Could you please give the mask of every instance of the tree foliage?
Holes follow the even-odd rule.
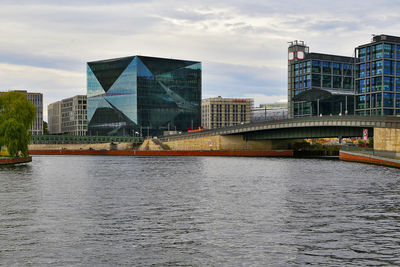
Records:
[[[36,107],[28,101],[25,94],[13,91],[0,94],[0,146],[6,146],[10,155],[13,157],[17,156],[20,151],[24,156],[28,155],[28,145],[30,141],[30,136],[31,134],[29,130],[36,115]]]

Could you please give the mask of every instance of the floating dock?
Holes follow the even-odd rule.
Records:
[[[365,154],[346,151],[341,151],[340,150],[339,155],[340,160],[347,161],[366,163],[385,166],[400,168],[400,160],[398,159],[394,159],[383,157],[372,155]]]
[[[32,157],[30,155],[29,157],[13,158],[0,158],[0,165],[9,165],[16,164],[27,163],[32,161]]]

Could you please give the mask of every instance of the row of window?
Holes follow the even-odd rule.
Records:
[[[388,76],[384,76],[383,79],[381,75],[376,77],[368,78],[366,79],[356,80],[356,91],[359,93],[365,93],[379,91],[395,91],[400,92],[400,77],[396,78]]]
[[[239,113],[234,113],[233,115],[232,113],[230,117],[228,114],[225,114],[224,119],[225,117],[225,121],[229,121],[230,120],[229,117],[233,118],[232,119],[232,121],[239,121],[239,117],[241,122],[247,121],[246,120],[246,113],[242,113],[238,114]],[[222,113],[218,113],[216,114],[211,114],[211,121],[222,121]]]
[[[351,89],[352,87],[352,78],[350,77],[335,76],[327,75],[314,74],[310,75],[306,75],[304,76],[295,77],[294,82],[294,88],[296,89],[308,87],[312,86],[313,87],[334,88],[338,88]]]
[[[363,62],[376,59],[385,58],[400,59],[400,45],[389,44],[387,43],[383,44],[382,43],[374,45],[358,49],[357,52],[357,57],[361,63],[362,62]]]
[[[330,74],[337,75],[352,76],[352,72],[353,66],[352,64],[333,62],[326,61],[312,60],[313,61],[308,61],[294,64],[294,75],[297,76],[302,74],[315,73]]]
[[[387,60],[377,60],[379,61],[375,61],[368,63],[364,63],[357,65],[356,70],[356,77],[360,78],[365,77],[384,74],[387,75],[396,75],[400,76],[400,63],[399,61]]]
[[[374,108],[385,107],[395,108],[400,108],[400,94],[394,95],[396,94],[390,93],[385,93],[381,94],[379,93],[377,94],[373,94],[361,95],[356,97],[356,109]]]

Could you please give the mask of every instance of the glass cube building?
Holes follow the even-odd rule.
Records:
[[[356,75],[355,79],[356,95],[356,114],[361,115],[400,115],[400,37],[385,35],[374,36],[371,43],[358,46],[355,50],[356,54]]]
[[[90,62],[87,63],[87,105],[88,135],[149,136],[159,135],[168,130],[185,131],[189,128],[201,126],[201,62],[140,56],[128,57]]]
[[[354,114],[354,89],[353,82],[354,58],[342,56],[309,52],[309,47],[301,41],[290,42],[288,50],[288,118],[311,116]]]

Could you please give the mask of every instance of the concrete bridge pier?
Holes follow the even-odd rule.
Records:
[[[298,140],[246,140],[243,135],[239,134],[237,135],[225,135],[203,136],[195,137],[197,136],[192,136],[186,139],[173,140],[162,142],[166,145],[172,150],[269,150],[288,149],[291,145],[291,144],[296,142]]]
[[[380,151],[384,151],[396,157],[400,157],[400,129],[394,128],[374,128],[374,150]]]

